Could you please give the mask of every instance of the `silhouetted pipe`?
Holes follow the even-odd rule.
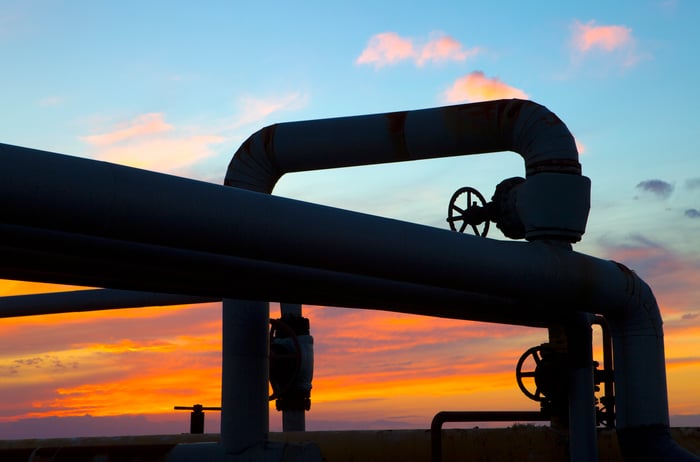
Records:
[[[286,173],[335,168],[495,152],[514,151],[524,158],[527,176],[542,172],[563,173],[581,175],[581,168],[574,138],[563,122],[545,107],[531,101],[514,99],[483,102],[417,110],[275,124],[264,128],[250,136],[235,154],[229,165],[225,180],[226,185],[270,194],[279,178]]]
[[[558,321],[572,311],[600,312],[609,320],[615,348],[618,424],[623,445],[641,436],[655,436],[643,442],[648,448],[642,460],[698,460],[668,439],[668,410],[662,328],[658,307],[648,286],[622,265],[573,252],[568,248],[542,242],[502,242],[200,182],[130,168],[0,144],[0,195],[3,199],[0,232],[0,276],[24,274],[38,280],[174,293],[234,297],[238,294],[261,294],[261,298],[336,306],[391,307],[412,306],[414,313],[469,311],[468,294],[476,294],[476,303],[487,301],[488,311],[479,306],[470,308],[479,319],[503,323],[521,308],[523,319]],[[429,290],[455,295],[451,306],[435,309],[437,302],[425,296]],[[631,455],[637,450],[626,446],[622,450]],[[210,267],[207,274],[198,276],[198,270]],[[396,289],[383,294],[381,289],[392,286]],[[156,274],[153,283],[144,276]],[[318,280],[332,282],[330,289]],[[94,283],[102,278],[111,284]],[[503,310],[495,300],[504,300]]]
[[[523,156],[528,181],[519,188],[517,206],[527,239],[556,239],[576,243],[584,233],[589,209],[590,181],[582,176],[575,140],[564,123],[545,107],[531,101],[511,99],[399,112],[284,123],[268,126],[251,135],[233,156],[224,179],[226,185],[270,194],[279,177],[285,173],[505,151],[513,151]]]
[[[28,316],[75,312],[80,312],[143,307],[167,306],[216,302],[221,299],[208,297],[123,290],[107,289],[87,289],[83,290],[0,297],[0,318]]]

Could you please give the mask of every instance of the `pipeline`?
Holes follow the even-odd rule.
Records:
[[[513,151],[523,156],[528,181],[519,188],[518,205],[526,239],[558,239],[576,243],[584,232],[589,208],[590,180],[582,176],[575,141],[565,124],[547,108],[531,101],[512,99],[401,112],[284,123],[268,126],[251,135],[234,154],[226,173],[224,185],[270,194],[278,180],[285,173],[505,151]]]
[[[282,175],[293,172],[513,150],[523,157],[528,180],[518,193],[518,214],[525,227],[527,240],[553,239],[557,241],[577,242],[584,232],[590,203],[590,183],[583,177],[574,138],[562,121],[545,107],[530,101],[516,99],[486,102],[412,111],[286,123],[266,127],[250,136],[233,156],[225,177],[225,185],[269,193]],[[658,306],[648,286],[629,270],[619,265],[627,280],[615,288],[603,304],[584,307],[583,311],[606,313],[614,333],[619,438],[624,452],[629,460],[673,460],[689,455],[670,440],[662,324]],[[654,370],[650,374],[641,363],[651,360]],[[636,443],[640,436],[645,442],[644,446]],[[523,274],[507,271],[519,278]],[[492,293],[503,293],[495,287]],[[622,293],[623,299],[614,304]]]
[[[0,232],[0,277],[89,285],[213,297],[244,298],[396,310],[494,322],[533,325],[556,322],[576,311],[601,313],[609,320],[614,339],[618,398],[618,428],[624,454],[633,460],[699,460],[676,445],[668,435],[668,411],[662,329],[658,307],[649,288],[635,274],[618,264],[577,253],[567,246],[550,244],[552,237],[569,243],[581,239],[587,214],[571,204],[586,204],[587,179],[578,175],[567,153],[562,161],[541,153],[562,151],[537,137],[520,135],[528,153],[526,160],[529,187],[521,198],[542,197],[568,183],[572,187],[558,194],[566,199],[554,205],[563,211],[563,218],[546,217],[538,200],[518,201],[519,212],[527,223],[530,242],[504,242],[473,237],[427,227],[114,165],[0,144],[0,195],[3,199]],[[429,146],[428,140],[414,140],[404,127],[399,153],[413,153],[417,145]],[[469,138],[473,131],[450,127],[459,139]],[[479,145],[479,149],[504,150],[509,143]],[[277,136],[249,142],[279,146]],[[519,117],[508,126],[527,131]],[[640,435],[648,438],[642,451],[636,449]],[[409,113],[401,120],[413,123],[416,119]],[[386,129],[369,126],[364,129],[380,132]],[[318,158],[326,154],[309,149]],[[286,133],[281,125],[274,133]],[[546,115],[543,121],[559,120]],[[523,115],[527,106],[519,102]]]

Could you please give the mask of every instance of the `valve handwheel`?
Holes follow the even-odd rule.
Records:
[[[489,220],[485,215],[486,201],[482,195],[475,188],[469,187],[462,187],[454,193],[449,203],[448,214],[447,220],[451,229],[463,233],[469,225],[476,236],[486,236],[489,228]]]
[[[530,399],[541,402],[547,400],[547,396],[552,391],[548,389],[551,383],[548,379],[551,372],[551,367],[548,367],[546,357],[554,351],[549,347],[540,345],[531,348],[524,352],[518,361],[516,368],[516,381],[521,391]],[[535,391],[533,392],[528,389],[523,381],[530,378],[534,380]],[[530,369],[524,370],[525,364],[530,358],[530,362],[534,362],[534,369]]]

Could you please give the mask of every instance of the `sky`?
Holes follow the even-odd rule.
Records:
[[[546,106],[564,120],[576,139],[584,174],[592,180],[592,203],[586,234],[574,250],[626,264],[650,284],[659,301],[665,325],[669,402],[673,425],[700,425],[700,158],[697,146],[700,63],[698,58],[700,2],[693,0],[644,0],[569,2],[433,2],[412,6],[405,2],[71,1],[0,0],[0,142],[112,162],[220,184],[232,155],[249,135],[272,123],[416,109],[504,98],[526,98]],[[220,405],[220,304],[0,319],[0,439],[13,438],[187,432],[189,417],[174,405]],[[515,363],[525,350],[548,340],[546,330],[333,307],[304,306],[315,340],[315,375],[308,429],[427,428],[433,415],[440,410],[537,410],[537,405],[519,392],[514,377]],[[522,158],[512,152],[285,175],[273,194],[447,229],[446,208],[453,191],[468,184],[490,197],[500,180],[524,174]],[[72,289],[19,281],[0,281],[0,296]],[[216,412],[207,414],[206,431],[218,432]],[[271,430],[280,429],[280,414],[272,409]],[[506,239],[493,228],[488,238]]]

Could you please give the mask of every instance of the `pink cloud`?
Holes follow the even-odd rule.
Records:
[[[416,59],[416,64],[420,66],[424,65],[428,61],[440,62],[445,61],[463,61],[472,56],[478,54],[480,50],[478,48],[464,49],[461,43],[454,39],[448,36],[441,36],[430,41],[422,47]]]
[[[148,139],[133,143],[107,146],[102,149],[95,155],[97,159],[128,166],[150,170],[171,173],[179,173],[196,163],[214,155],[213,145],[221,143],[226,139],[215,135],[184,135],[178,137],[158,139]]]
[[[479,71],[475,71],[456,80],[451,87],[446,90],[443,95],[444,101],[448,103],[457,103],[467,101],[471,102],[480,101],[493,100],[505,98],[513,98],[528,99],[529,97],[525,92],[519,89],[508,85],[496,77],[490,78],[485,76],[483,72]]]
[[[586,23],[575,21],[572,27],[571,47],[576,61],[584,56],[592,55],[596,53],[615,56],[616,62],[625,67],[630,67],[636,64],[641,60],[650,58],[649,54],[638,51],[636,41],[632,34],[632,29],[623,25],[596,25],[595,21],[590,21]]]
[[[85,141],[90,144],[99,146],[112,144],[139,137],[166,132],[172,130],[172,126],[164,121],[163,113],[146,113],[138,116],[134,119],[120,126],[124,128],[117,128],[105,133],[81,137]]]
[[[397,34],[392,32],[387,32],[374,35],[370,40],[366,48],[356,60],[356,64],[373,64],[377,67],[395,63],[403,60],[412,58],[415,54],[415,50],[412,40],[403,38]]]
[[[429,62],[462,61],[479,53],[481,49],[475,48],[465,49],[461,43],[451,37],[441,34],[433,34],[433,38],[422,44],[415,43],[413,39],[402,37],[392,31],[373,35],[367,46],[356,60],[356,64],[373,64],[376,68],[411,59],[418,66],[422,66]]]
[[[92,158],[138,168],[177,174],[183,174],[188,167],[215,154],[213,146],[226,141],[224,137],[211,134],[200,134],[198,129],[177,128],[166,122],[163,113],[146,113],[138,116],[131,120],[103,133],[81,137],[81,139],[93,147]]]
[[[579,51],[586,52],[594,48],[599,48],[608,52],[628,46],[632,43],[631,29],[627,27],[618,25],[606,26],[596,26],[594,21],[590,21],[585,24],[576,21],[574,25],[574,34],[573,41],[574,45]]]

